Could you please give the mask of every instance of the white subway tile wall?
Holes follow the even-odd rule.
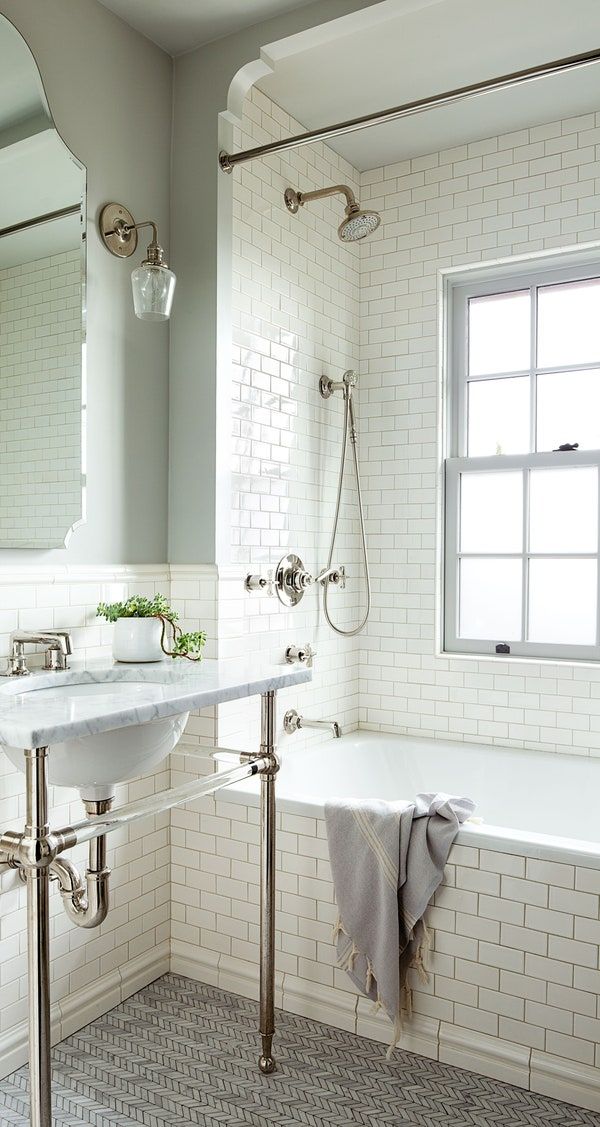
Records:
[[[82,354],[82,279],[80,248],[0,270],[0,453],[3,487],[0,493],[0,541],[7,547],[33,540],[38,547],[61,546],[70,527],[82,516],[81,446],[82,416],[81,358]]]
[[[234,180],[232,429],[231,567],[219,571],[219,654],[223,657],[260,652],[280,662],[288,645],[310,642],[317,651],[315,684],[281,696],[281,713],[290,706],[316,718],[336,718],[347,730],[356,727],[358,716],[358,639],[336,637],[323,622],[321,587],[309,589],[298,607],[289,611],[274,598],[244,592],[243,581],[247,573],[272,569],[283,555],[295,550],[313,576],[326,567],[337,489],[344,405],[339,393],[326,402],[319,396],[318,383],[322,374],[339,380],[346,369],[358,367],[359,333],[358,247],[341,243],[336,235],[346,201],[341,195],[307,205],[294,217],[284,207],[283,194],[287,185],[304,191],[343,182],[358,192],[358,172],[324,145],[319,145],[241,167]],[[332,618],[346,630],[358,621],[365,598],[356,514],[356,488],[349,450],[334,563],[345,563],[349,577],[346,590],[331,589],[329,602]],[[246,101],[242,125],[235,138],[236,148],[282,137],[303,128],[256,89]],[[249,727],[257,718],[257,701],[222,707],[219,713],[219,739],[231,746],[246,746]],[[292,737],[295,747],[305,739],[304,733]]]
[[[413,1017],[406,1019],[402,1043],[424,1054],[451,1061],[539,1090],[530,1050],[538,1050],[537,1065],[555,1055],[590,1068],[584,1077],[593,1090],[592,1106],[600,1110],[600,1087],[593,1071],[600,1063],[600,883],[595,868],[545,861],[489,849],[455,845],[427,918],[432,934],[429,983],[425,984],[413,973]],[[259,946],[259,835],[258,810],[221,799],[204,801],[200,815],[189,809],[180,815],[173,829],[173,949],[175,969],[252,996],[257,991]],[[390,1036],[390,1024],[358,998],[346,974],[337,969],[332,929],[336,914],[324,819],[316,808],[314,818],[283,813],[278,816],[277,893],[277,963],[278,1005],[386,1041]],[[174,779],[185,782],[202,764],[176,752],[173,758]],[[464,1035],[474,1053],[483,1033],[485,1050],[479,1045],[476,1063],[456,1057],[455,1042]],[[510,1068],[504,1057],[516,1046],[517,1055]]]
[[[590,667],[461,659],[435,655],[436,567],[439,466],[438,423],[437,289],[438,269],[591,240],[600,216],[599,114],[479,142],[360,175],[324,146],[243,167],[234,186],[237,273],[234,377],[234,491],[232,568],[220,569],[217,630],[220,656],[261,649],[280,661],[285,643],[317,639],[315,683],[281,697],[280,709],[308,701],[315,716],[343,712],[354,726],[358,699],[362,727],[565,752],[599,754],[600,674]],[[594,869],[496,851],[454,846],[444,882],[428,915],[434,937],[429,985],[414,982],[414,1014],[404,1027],[403,1042],[410,1049],[600,1109],[598,1081],[600,882]],[[173,968],[251,996],[256,994],[258,957],[258,810],[214,800],[173,813]],[[313,397],[319,372],[338,373],[351,364],[359,373],[359,443],[374,583],[374,607],[368,629],[360,639],[360,683],[356,685],[354,645],[343,649],[318,618],[314,591],[291,613],[265,597],[243,593],[245,571],[266,571],[283,552],[295,547],[313,569],[323,558],[332,515],[341,403]],[[278,840],[277,1001],[286,1008],[386,1040],[390,1029],[336,967],[331,933],[335,910],[323,819],[282,815]],[[330,201],[288,218],[281,199],[286,185],[309,188],[343,179],[357,188],[362,204],[382,212],[382,228],[356,249],[335,245],[340,208]],[[246,747],[259,726],[255,704],[223,708],[210,731],[200,719],[196,743],[217,738],[222,745]],[[298,126],[256,91],[247,105],[238,145],[256,145]],[[184,746],[173,758],[174,779],[213,769],[209,761],[183,756]],[[348,509],[341,552],[357,551],[356,526]],[[357,267],[360,273],[360,343],[357,362],[355,300]]]
[[[440,486],[438,420],[438,274],[439,270],[592,241],[600,226],[600,114],[593,113],[507,134],[365,172],[361,178],[361,201],[382,213],[382,224],[376,235],[360,244],[362,453],[375,603],[366,634],[361,638],[360,721],[363,727],[587,755],[600,755],[600,671],[594,667],[455,658],[436,654],[436,555],[440,543],[437,516]]]
[[[56,1037],[65,1036],[122,999],[168,968],[170,928],[170,873],[169,816],[167,812],[108,838],[108,863],[111,868],[111,910],[105,924],[91,932],[76,928],[66,917],[55,885],[51,897],[51,937],[53,1024]],[[0,569],[0,657],[8,653],[9,632],[15,628],[66,627],[72,631],[74,657],[111,657],[112,627],[95,618],[97,602],[121,600],[134,592],[149,595],[158,590],[169,591],[169,568],[81,568],[66,570],[21,568],[18,573]],[[0,1075],[5,1075],[26,1058],[27,987],[25,890],[15,872],[0,875]],[[4,754],[0,753],[0,827],[21,830],[25,817],[24,774],[17,772]],[[63,788],[50,788],[51,825],[65,825],[84,816],[77,792]],[[169,785],[169,761],[153,774],[117,788],[117,804],[151,794]],[[82,872],[88,859],[85,845],[71,853]]]

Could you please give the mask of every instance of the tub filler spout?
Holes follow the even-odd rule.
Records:
[[[311,720],[299,715],[295,709],[288,710],[284,717],[284,731],[289,735],[294,733],[298,730],[303,728],[320,729],[330,729],[334,738],[339,738],[343,735],[341,726],[337,720]]]

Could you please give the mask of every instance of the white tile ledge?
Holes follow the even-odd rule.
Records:
[[[0,566],[0,586],[19,586],[43,584],[64,584],[96,582],[124,582],[132,580],[153,581],[169,583],[170,569],[168,564],[145,565],[23,565],[16,568],[11,566],[5,567]]]
[[[595,1112],[600,1112],[600,1070],[596,1067],[565,1059],[537,1050],[532,1050],[530,1087],[532,1091],[558,1099]]]

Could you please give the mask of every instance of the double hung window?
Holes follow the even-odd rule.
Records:
[[[449,288],[448,458],[445,464],[445,574],[444,645],[445,651],[582,659],[600,659],[599,538],[600,411],[600,261],[596,267],[566,266],[525,273],[499,274],[480,283],[461,281]]]

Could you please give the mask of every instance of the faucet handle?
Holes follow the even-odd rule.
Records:
[[[306,665],[307,668],[312,668],[314,656],[317,656],[317,651],[313,649],[310,643],[306,643],[304,647],[292,646],[288,646],[285,652],[285,658],[287,663],[292,664],[298,663]]]

